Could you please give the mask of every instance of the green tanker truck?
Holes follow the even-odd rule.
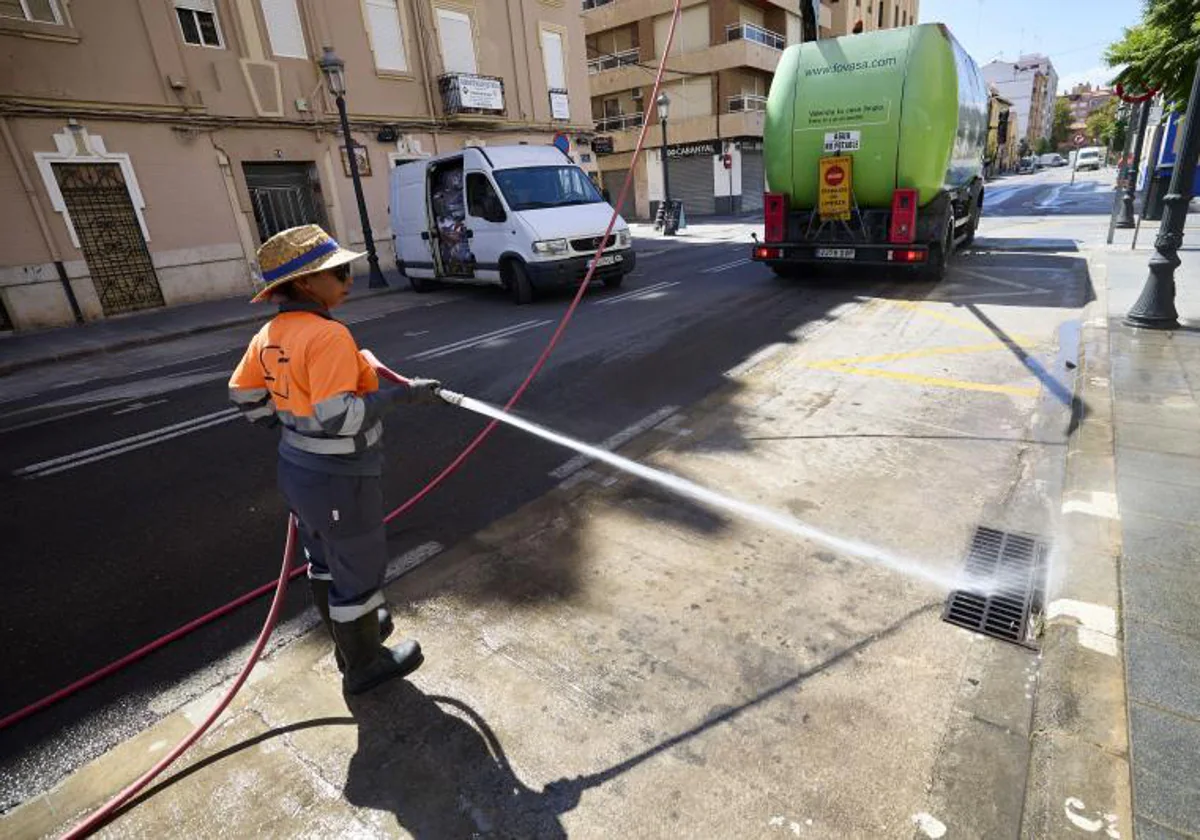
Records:
[[[973,240],[983,201],[982,165],[988,130],[988,90],[976,64],[942,24],[926,24],[798,44],[784,51],[769,92],[764,129],[764,161],[766,180],[764,241],[756,245],[752,255],[781,275],[798,275],[807,264],[901,265],[940,279],[955,248]]]

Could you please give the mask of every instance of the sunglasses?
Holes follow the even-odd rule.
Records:
[[[337,280],[343,283],[348,282],[351,273],[349,264],[344,264],[333,269],[333,273]]]

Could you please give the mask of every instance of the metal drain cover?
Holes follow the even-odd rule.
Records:
[[[998,639],[1037,649],[1037,628],[1031,626],[1035,617],[1041,613],[1048,546],[1034,536],[979,527],[974,535],[960,580],[962,586],[950,594],[942,616],[945,621]]]

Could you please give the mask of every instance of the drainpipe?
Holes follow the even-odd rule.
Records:
[[[532,116],[526,113],[521,90],[517,59],[517,34],[515,26],[516,22],[513,17],[511,0],[506,1],[506,15],[508,19],[510,34],[510,42],[512,53],[514,73],[517,112],[523,121],[527,120],[532,121]],[[524,43],[524,20],[522,14],[522,43]],[[526,51],[524,62],[528,71],[528,51]],[[530,90],[532,96],[532,84]]]
[[[0,133],[3,137],[4,143],[18,173],[27,199],[33,212],[40,232],[51,256],[52,260],[77,324],[83,324],[85,319],[66,272],[64,264],[41,205],[38,200],[36,189],[17,145],[7,118],[0,117]]]
[[[414,0],[412,7],[414,20],[416,24],[417,36],[416,40],[419,58],[421,63],[424,80],[423,86],[427,110],[431,119],[436,123],[438,117],[434,105],[434,98],[432,92],[433,75],[432,70],[425,47],[425,38],[421,36],[426,30],[422,20],[422,14],[423,0]],[[435,139],[435,148],[437,133],[436,126],[432,132]]]

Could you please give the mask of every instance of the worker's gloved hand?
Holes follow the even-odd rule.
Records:
[[[436,392],[443,386],[439,380],[415,378],[410,380],[405,389],[408,394],[407,403],[414,405],[426,405],[439,404],[443,402]]]

